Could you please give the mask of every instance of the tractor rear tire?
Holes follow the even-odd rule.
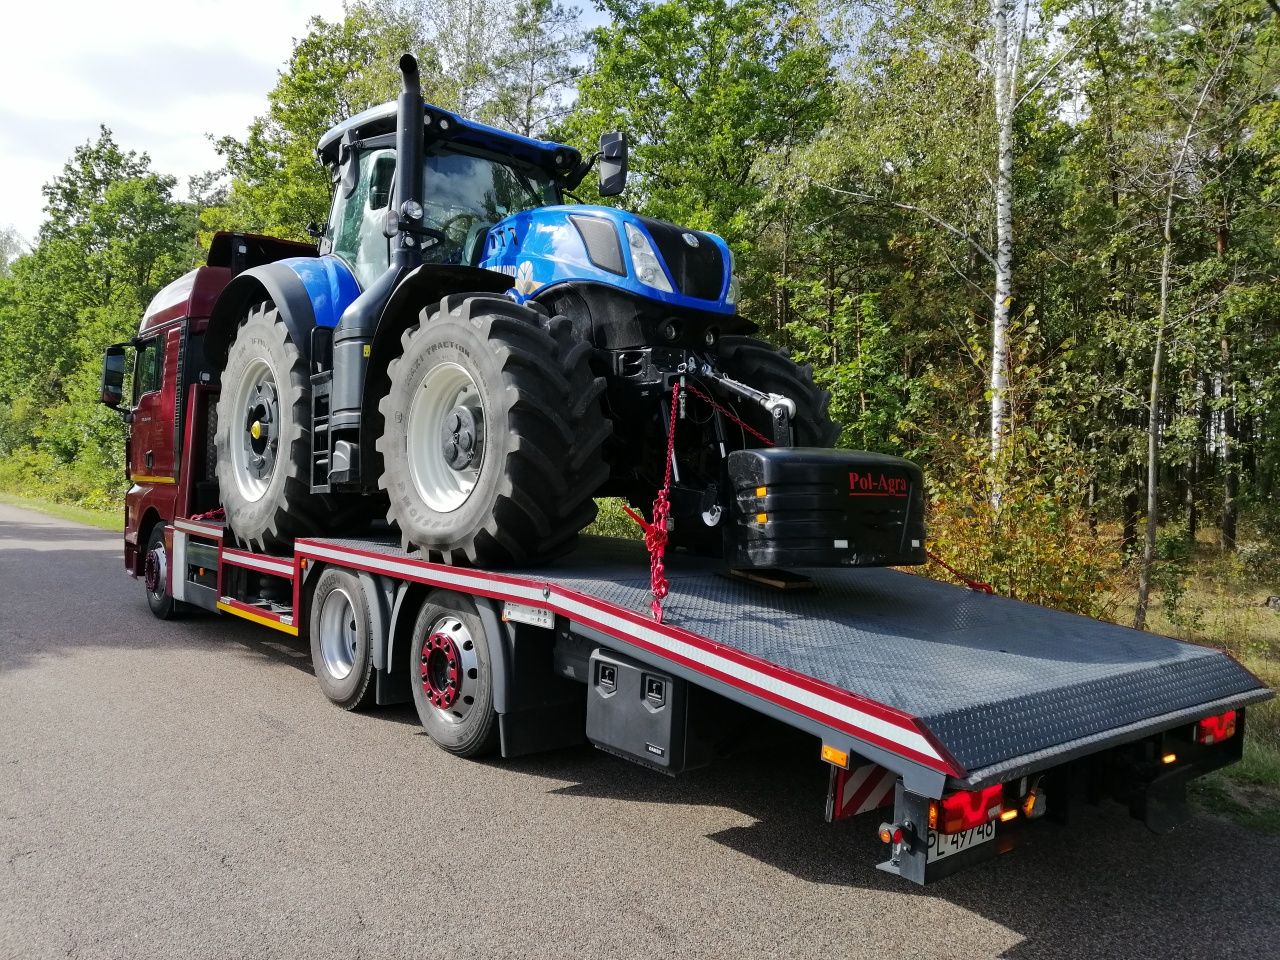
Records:
[[[216,474],[227,523],[238,542],[252,550],[270,551],[288,549],[293,538],[317,532],[323,501],[310,493],[310,390],[307,362],[291,338],[274,304],[269,301],[253,306],[242,319],[228,351],[217,408]]]
[[[567,551],[579,531],[595,518],[594,494],[607,475],[600,448],[609,431],[600,400],[602,389],[587,367],[588,350],[578,348],[565,320],[500,297],[454,295],[423,311],[418,322],[402,335],[402,354],[389,365],[390,389],[378,406],[385,426],[377,445],[384,465],[379,485],[389,496],[388,520],[399,528],[405,548],[419,548],[428,559],[455,565],[511,566],[535,562]]]
[[[755,338],[744,336],[723,336],[718,343],[718,368],[728,376],[761,391],[783,395],[795,401],[796,412],[792,422],[795,446],[828,448],[836,446],[842,428],[828,414],[831,393],[818,387],[813,380],[812,367],[797,365],[786,352]],[[772,436],[768,419],[759,407],[739,404],[738,411],[742,418],[767,436]],[[744,432],[744,447],[760,447],[760,442]],[[726,430],[732,430],[734,425],[726,424]]]

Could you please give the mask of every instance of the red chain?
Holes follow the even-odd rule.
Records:
[[[662,600],[669,594],[669,583],[665,575],[664,555],[668,538],[669,496],[671,484],[675,437],[681,386],[678,381],[673,384],[664,480],[653,505],[653,521],[649,522],[628,507],[622,508],[643,529],[646,547],[650,555],[651,571],[652,615],[657,622],[663,622]]]
[[[686,385],[686,390],[704,401],[717,411],[732,421],[767,446],[771,447],[775,445],[774,441],[765,436],[738,417],[727,408],[715,401],[712,397],[691,385]]]
[[[937,555],[931,551],[926,550],[926,554],[930,560],[936,563],[965,585],[972,590],[994,596],[994,588],[987,582],[968,577],[958,571],[943,560]]]
[[[189,518],[194,521],[225,521],[225,510],[221,507],[216,508],[204,513],[194,515]]]

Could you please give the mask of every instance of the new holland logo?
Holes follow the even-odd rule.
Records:
[[[533,267],[531,261],[524,261],[519,264],[515,277],[515,288],[521,295],[528,296],[542,285],[533,277]]]
[[[891,476],[881,473],[864,473],[850,470],[849,477],[850,496],[882,496],[904,498],[908,495],[907,478]]]
[[[693,233],[687,232],[682,235],[682,237],[685,243],[692,248],[696,248],[700,245],[700,241],[697,235]]]

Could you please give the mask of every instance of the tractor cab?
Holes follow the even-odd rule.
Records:
[[[521,156],[502,151],[511,135],[483,128],[483,136],[431,139],[424,147],[422,159],[424,190],[417,219],[422,236],[422,261],[429,264],[479,266],[485,257],[489,230],[510,215],[562,202],[563,175],[557,176],[557,159],[562,167],[580,162],[576,151],[523,151]],[[396,155],[392,133],[366,136],[364,130],[376,131],[386,120],[377,112],[364,122],[359,117],[332,132],[320,145],[320,155],[334,176],[334,197],[320,249],[346,264],[363,290],[391,266],[392,238],[398,230],[398,212],[394,197]],[[424,129],[464,130],[464,120],[441,112],[433,121],[431,113],[424,110]]]

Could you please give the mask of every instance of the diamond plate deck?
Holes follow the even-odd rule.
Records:
[[[920,718],[951,755],[970,773],[1103,738],[1109,732],[1218,702],[1242,704],[1266,698],[1270,691],[1233,659],[1220,651],[886,569],[822,569],[802,571],[816,584],[813,590],[781,591],[726,576],[717,562],[671,556],[666,567],[672,590],[665,603],[667,622],[712,641]],[[648,559],[640,543],[588,538],[581,548],[557,562],[530,569],[503,570],[500,574],[563,587],[636,612],[649,612]],[[401,559],[415,559],[392,544],[323,540]]]

